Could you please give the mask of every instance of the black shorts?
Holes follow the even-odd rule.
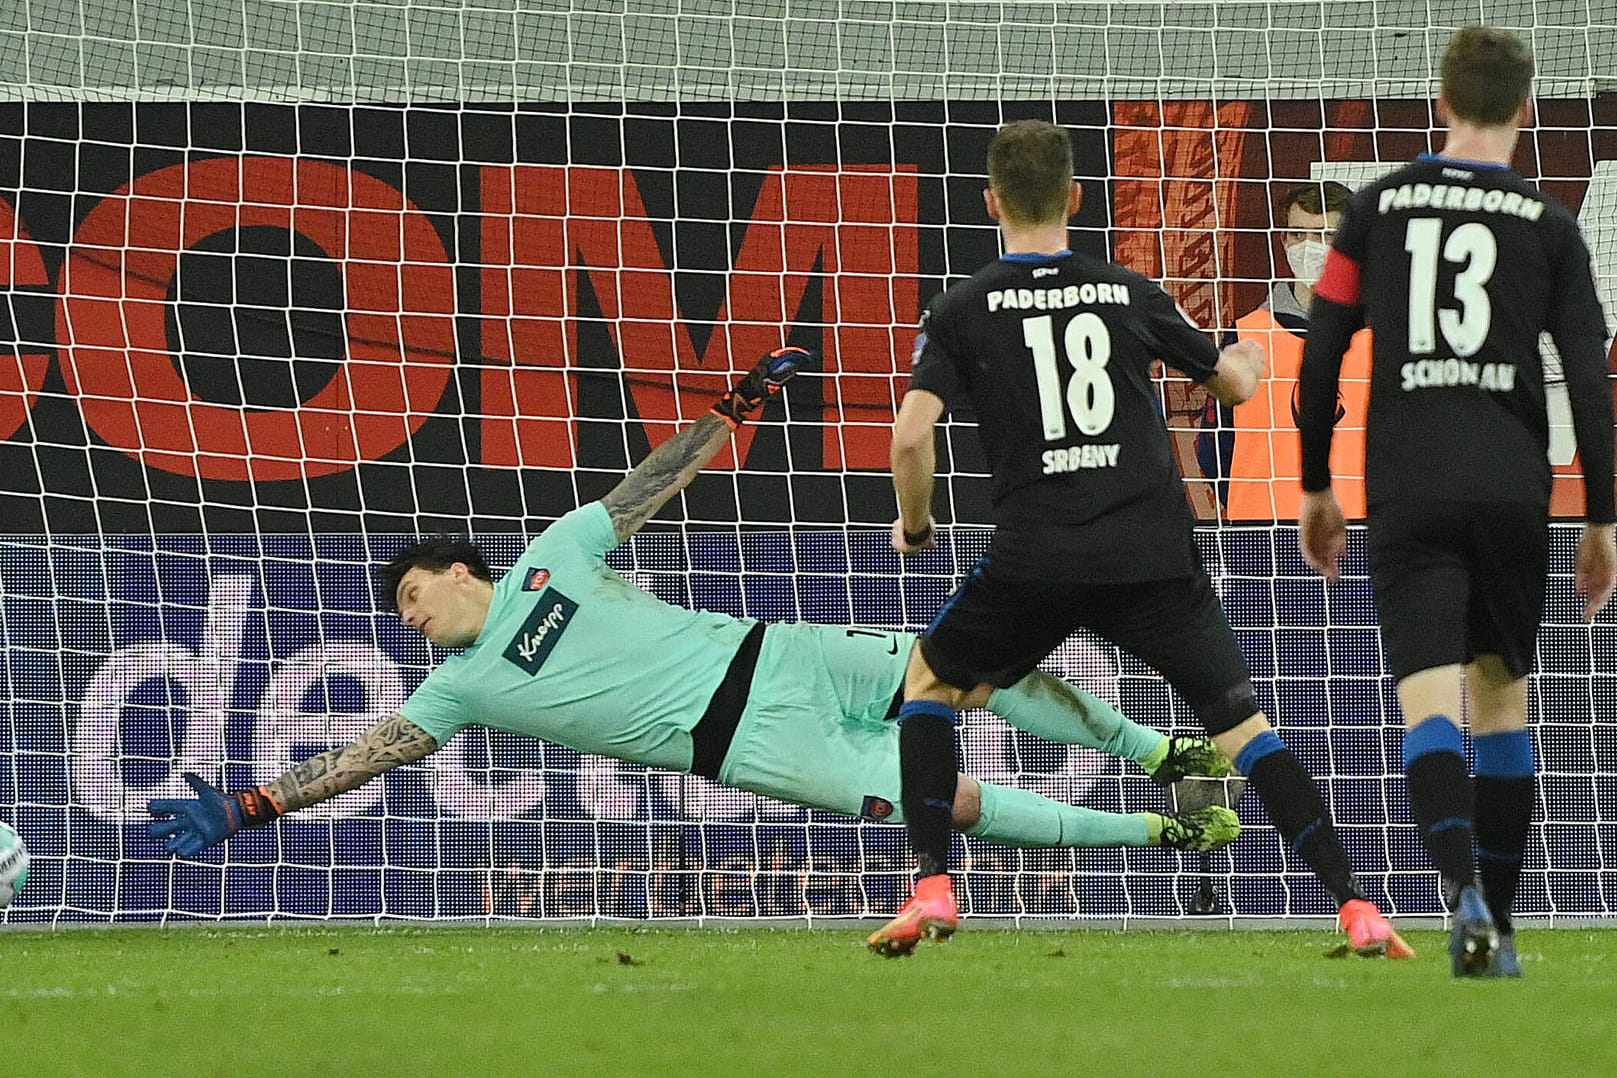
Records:
[[[1002,688],[1016,683],[1079,628],[1086,628],[1155,668],[1195,710],[1210,733],[1221,733],[1258,712],[1247,665],[1208,577],[1203,570],[1188,578],[1121,583],[1088,583],[1063,580],[1053,573],[1031,578],[998,570],[992,548],[974,567],[919,640],[922,653],[937,678],[953,686],[968,690],[984,682]],[[1060,565],[1062,558],[1053,553],[1045,565]]]
[[[1514,677],[1526,676],[1531,667],[1545,598],[1548,546],[1547,512],[1543,506],[1515,503],[1395,502],[1371,506],[1368,517],[1368,548],[1371,580],[1379,613],[1382,640],[1392,674],[1399,678],[1434,667],[1470,662],[1479,656],[1498,655]]]

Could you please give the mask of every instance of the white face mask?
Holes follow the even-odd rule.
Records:
[[[1321,278],[1330,247],[1326,244],[1316,240],[1306,239],[1286,248],[1287,260],[1297,280],[1311,288]]]

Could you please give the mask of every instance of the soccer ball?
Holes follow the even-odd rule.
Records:
[[[27,849],[20,836],[9,826],[0,821],[0,909],[8,906],[16,893],[23,887],[28,875],[30,859]]]

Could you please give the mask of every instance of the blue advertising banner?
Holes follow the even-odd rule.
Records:
[[[322,916],[394,918],[748,916],[847,916],[888,910],[908,884],[909,856],[901,828],[845,819],[511,735],[469,729],[429,759],[188,861],[175,861],[143,833],[149,798],[186,795],[179,775],[189,769],[232,789],[269,781],[301,760],[344,742],[396,708],[436,661],[428,644],[375,603],[369,570],[405,541],[395,537],[191,535],[94,539],[13,537],[0,543],[7,722],[0,722],[0,818],[14,823],[34,852],[33,876],[7,916],[13,921]],[[1347,580],[1329,589],[1303,566],[1286,529],[1225,529],[1201,535],[1267,710],[1327,792],[1348,849],[1372,894],[1402,912],[1436,912],[1436,884],[1407,820],[1392,686],[1383,668],[1359,532],[1354,532]],[[879,531],[647,532],[613,554],[614,564],[635,583],[667,601],[766,619],[920,628],[988,539],[983,529],[954,528],[951,544],[901,565]],[[1520,904],[1524,911],[1573,915],[1617,910],[1617,727],[1608,714],[1617,650],[1609,625],[1578,626],[1567,571],[1576,531],[1555,531],[1550,623],[1542,634],[1534,712],[1543,793]],[[956,846],[968,911],[995,916],[1159,916],[1183,913],[1202,876],[1198,858],[1160,850],[1014,851],[973,841]],[[968,771],[1109,811],[1162,808],[1164,795],[1137,770],[1087,750],[1047,745],[977,714],[961,728]],[[1248,797],[1239,806],[1249,831],[1211,864],[1223,908],[1263,916],[1329,913],[1328,899]],[[1195,730],[1195,718],[1148,669],[1092,639],[1074,637],[1049,666],[1158,729]],[[491,565],[512,565],[526,540],[513,534],[483,537]]]

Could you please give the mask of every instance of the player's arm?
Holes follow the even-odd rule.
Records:
[[[945,411],[945,403],[931,391],[912,389],[905,394],[895,421],[890,456],[890,462],[900,515],[893,527],[893,546],[904,553],[912,553],[935,545],[934,526],[931,509],[935,479],[935,426]]]
[[[1301,445],[1301,475],[1304,492],[1324,491],[1330,487],[1329,457],[1338,408],[1341,363],[1355,333],[1363,326],[1364,315],[1361,296],[1359,262],[1344,248],[1357,247],[1356,216],[1346,213],[1334,247],[1330,250],[1309,311],[1308,332],[1299,373],[1297,420]]]
[[[740,425],[815,355],[804,349],[789,346],[770,353],[763,358],[713,406],[712,410],[656,448],[601,500],[612,520],[617,539],[621,542],[639,530],[672,496],[686,487],[712,458]]]
[[[1256,340],[1237,340],[1221,350],[1213,374],[1204,384],[1209,393],[1222,404],[1231,407],[1244,403],[1256,393],[1265,372],[1267,359],[1263,345]]]
[[[1299,548],[1307,562],[1332,582],[1339,578],[1341,558],[1346,549],[1346,520],[1331,488],[1329,457],[1337,417],[1341,363],[1353,337],[1363,325],[1358,262],[1342,251],[1343,233],[1339,232],[1337,245],[1330,252],[1310,310],[1308,334],[1299,373],[1297,420],[1301,450],[1301,479],[1304,492],[1299,511]]]
[[[282,815],[322,802],[362,785],[393,768],[423,759],[437,748],[436,738],[397,712],[365,732],[352,743],[308,759],[267,785],[229,795],[190,773],[182,776],[198,797],[155,799],[147,806],[153,818],[147,834],[164,840],[166,850],[188,858],[246,828],[267,825]]]
[[[1607,352],[1604,314],[1593,281],[1587,248],[1574,225],[1560,265],[1548,327],[1562,359],[1576,442],[1585,482],[1586,526],[1575,555],[1574,590],[1585,598],[1584,617],[1589,621],[1605,606],[1617,585],[1617,503],[1614,487],[1613,401]]]
[[[1243,403],[1255,394],[1265,372],[1267,359],[1263,345],[1255,340],[1234,340],[1221,349],[1215,346],[1209,336],[1173,298],[1159,286],[1148,283],[1140,309],[1139,331],[1148,352],[1200,383],[1221,404],[1233,406]]]

